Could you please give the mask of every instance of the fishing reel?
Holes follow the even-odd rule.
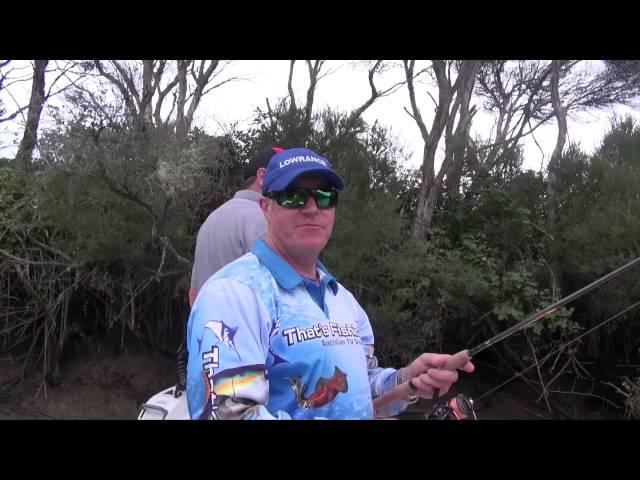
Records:
[[[462,394],[459,394],[447,401],[444,401],[436,399],[434,402],[430,412],[424,416],[426,420],[467,420],[471,419],[478,420],[474,408],[474,403],[472,399]]]

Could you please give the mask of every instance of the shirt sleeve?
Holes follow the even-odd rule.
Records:
[[[266,367],[266,360],[268,352],[268,330],[270,321],[259,299],[250,288],[234,280],[221,278],[209,281],[204,287],[194,305],[189,320],[187,338],[189,350],[187,385],[187,398],[191,419],[291,419],[290,415],[283,411],[272,412],[268,410],[269,388]]]
[[[211,246],[212,240],[210,237],[210,229],[206,221],[197,236],[192,272],[191,279],[191,287],[199,291],[207,280],[214,273],[212,266],[214,263],[211,253]]]
[[[369,382],[373,400],[394,388],[399,384],[398,370],[393,368],[383,368],[378,365],[378,361],[375,355],[375,344],[373,332],[368,316],[364,310],[350,293],[353,306],[357,313],[357,323],[362,345],[366,356]],[[401,413],[411,404],[416,401],[412,399],[392,401],[375,414],[380,418],[395,416]]]
[[[251,248],[254,242],[259,238],[265,236],[267,229],[267,223],[263,213],[259,208],[255,213],[247,217],[242,234],[241,242],[243,251],[243,253],[247,253]]]

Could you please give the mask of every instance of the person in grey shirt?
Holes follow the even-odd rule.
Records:
[[[211,275],[227,264],[248,252],[254,241],[265,233],[267,224],[258,202],[261,195],[263,179],[266,169],[272,156],[282,151],[281,147],[272,147],[261,151],[249,161],[244,171],[245,189],[238,191],[233,197],[211,213],[200,228],[197,236],[194,261],[191,278],[191,287],[189,291],[189,301],[191,307],[197,296],[198,292]]]

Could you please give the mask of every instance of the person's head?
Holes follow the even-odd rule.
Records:
[[[263,196],[260,200],[260,204],[268,223],[267,239],[268,243],[286,257],[292,257],[298,259],[316,259],[327,244],[332,232],[335,218],[335,209],[338,199],[338,192],[344,189],[344,181],[331,167],[329,160],[306,148],[292,148],[284,151],[273,156],[265,173],[263,184]]]
[[[280,147],[270,147],[261,150],[253,157],[250,160],[244,169],[244,188],[258,192],[261,192],[264,176],[270,160],[274,155],[285,150]]]

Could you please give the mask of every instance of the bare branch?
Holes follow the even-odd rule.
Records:
[[[203,97],[211,91],[220,87],[223,85],[232,81],[241,80],[246,79],[242,77],[237,77],[233,76],[235,77],[230,77],[227,79],[211,86],[211,87],[206,90],[202,92],[202,97]]]
[[[294,66],[296,60],[291,60],[290,63],[290,68],[288,82],[288,90],[290,98],[290,108],[292,111],[296,109],[295,97],[293,91],[292,82]]]
[[[111,60],[112,63],[118,71],[123,79],[128,88],[129,93],[132,95],[136,102],[140,113],[141,105],[141,99],[135,84],[131,71],[126,69],[116,60]]]
[[[79,263],[73,259],[63,252],[49,245],[45,244],[34,238],[30,240],[42,248],[63,258],[71,264],[75,265],[79,265]]]
[[[106,71],[99,60],[95,60],[94,64],[101,75],[109,80],[112,84],[116,86],[120,92],[124,100],[130,115],[135,118],[137,117],[137,110],[130,93],[125,85],[118,79],[113,75]]]
[[[64,87],[53,94],[51,92],[54,86],[60,79],[64,77],[68,79],[67,73],[72,70],[76,63],[72,61],[73,62],[68,62],[66,67],[62,68],[58,76],[50,83],[48,91],[45,95],[45,99],[49,99],[52,95],[53,96],[63,91],[68,87]]]
[[[414,121],[416,120],[415,116],[410,112],[409,111],[406,107],[403,107],[404,111],[413,119],[414,119]]]
[[[161,111],[162,105],[167,94],[178,84],[179,78],[179,74],[177,74],[172,81],[168,83],[164,89],[159,91],[158,98],[155,109],[154,115],[157,125],[162,124]],[[156,73],[156,88],[159,88],[159,84],[161,75],[160,67]],[[172,112],[175,105],[175,100],[171,111]],[[164,69],[164,63],[161,68]]]
[[[76,88],[86,93],[92,101],[93,106],[97,108],[107,119],[110,115],[104,107],[103,102],[99,101],[96,98],[92,90],[87,89],[80,85],[75,85],[75,89]]]
[[[173,99],[171,109],[169,113],[166,118],[165,122],[163,123],[168,124],[172,114],[175,109],[177,105],[177,100],[178,96],[177,92],[174,91],[173,94]]]
[[[22,113],[22,112],[28,108],[28,105],[25,105],[13,113],[6,117],[2,118],[0,118],[0,123],[7,122],[12,120]]]
[[[426,94],[430,97],[434,104],[435,108],[439,107],[438,106],[438,103],[430,92],[427,90]]]
[[[52,260],[48,261],[38,261],[20,258],[15,256],[8,252],[0,248],[0,254],[14,261],[24,265],[50,265],[71,266],[75,266],[67,263],[58,262]]]
[[[415,60],[408,61],[404,61],[405,72],[411,105],[413,113],[412,117],[413,117],[417,124],[421,133],[424,142],[427,142],[429,137],[429,133],[423,120],[416,102],[413,78],[414,80],[413,71],[414,73]]]
[[[154,221],[154,225],[156,224],[157,218],[151,206],[145,202],[141,200],[135,192],[131,192],[129,188],[124,184],[121,189],[109,175],[103,162],[99,155],[94,158],[97,164],[103,180],[112,192],[141,206],[149,213]]]
[[[525,334],[525,336],[530,347],[534,358],[536,368],[542,389],[542,396],[544,397],[547,408],[550,413],[552,412],[549,402],[547,389],[544,382],[540,368],[540,365],[533,345],[530,340],[529,336]]]
[[[3,89],[7,89],[13,85],[19,83],[24,83],[31,82],[32,80],[32,75],[27,75],[21,78],[17,78],[12,80],[7,83],[2,83],[2,87]]]
[[[377,90],[374,80],[374,75],[380,68],[382,64],[382,60],[378,60],[368,71],[368,79],[371,91],[371,96],[359,107],[354,109],[348,116],[343,129],[343,135],[345,135],[351,131],[356,124],[357,121],[368,108],[379,98],[389,95],[398,89],[398,88],[406,82],[399,82],[387,88],[381,92]],[[334,140],[339,141],[342,135]]]
[[[592,397],[601,400],[617,409],[622,409],[623,407],[611,401],[606,398],[596,394],[590,393],[578,392],[572,391],[552,390],[548,390],[548,393],[564,394],[568,394],[572,395]]]
[[[194,265],[190,261],[178,253],[170,241],[168,237],[164,236],[160,236],[160,240],[163,246],[168,249],[181,264],[190,269]]]
[[[186,124],[186,131],[189,131],[195,111],[199,104],[203,95],[204,89],[210,80],[211,76],[218,66],[220,60],[212,60],[208,67],[205,69],[205,60],[203,60],[200,65],[198,78],[196,80],[196,85],[194,91],[194,95],[189,107],[185,122]]]
[[[316,60],[312,66],[311,60],[306,61],[308,67],[310,83],[309,87],[307,91],[307,98],[305,108],[305,118],[306,122],[310,121],[314,99],[316,89],[319,78],[318,77],[321,69],[325,61],[320,60]]]
[[[361,116],[364,111],[372,105],[379,96],[379,93],[376,88],[373,79],[374,74],[382,62],[381,60],[378,60],[371,69],[369,69],[368,75],[368,79],[371,90],[371,94],[370,98],[366,101],[358,108],[353,112],[351,116],[354,121]]]

